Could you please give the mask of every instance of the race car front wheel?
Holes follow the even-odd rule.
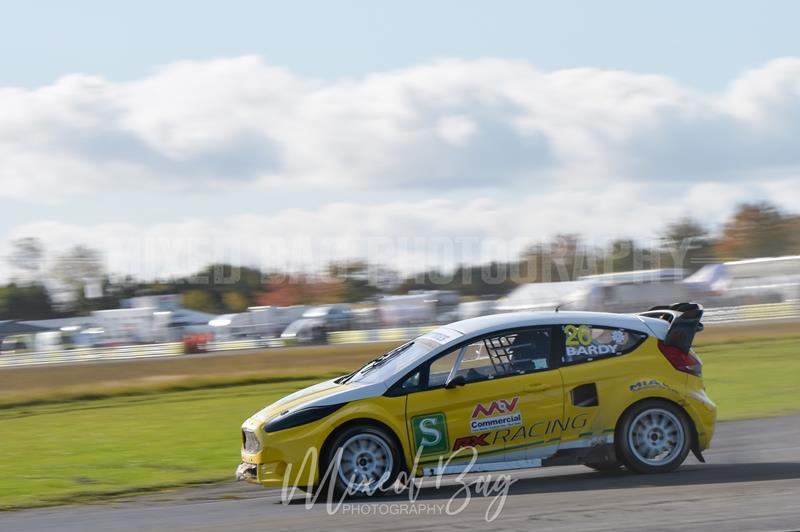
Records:
[[[616,430],[617,455],[628,469],[641,473],[660,473],[674,471],[683,463],[690,449],[691,429],[685,413],[672,403],[659,400],[647,400],[635,405],[625,413]]]
[[[376,426],[367,425],[348,428],[338,434],[328,449],[325,465],[330,469],[330,481],[334,482],[334,490],[338,495],[359,496],[368,496],[382,493],[393,485],[401,469],[401,455],[393,437],[384,430]]]

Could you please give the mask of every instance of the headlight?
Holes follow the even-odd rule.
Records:
[[[255,433],[249,430],[242,430],[243,442],[243,447],[246,452],[251,453],[255,453],[259,452],[261,448],[261,444],[257,437]]]
[[[275,432],[309,423],[324,418],[337,410],[347,403],[342,403],[333,405],[317,406],[301,409],[295,412],[277,416],[267,423],[264,427],[265,432]]]

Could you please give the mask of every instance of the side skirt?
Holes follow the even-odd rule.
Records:
[[[499,471],[532,468],[537,468],[542,466],[542,459],[529,459],[527,460],[522,460],[495,462],[475,463],[470,467],[470,463],[464,464],[453,464],[445,466],[427,467],[423,468],[423,476],[432,476],[458,474],[464,472],[474,473]]]
[[[616,460],[613,433],[597,438],[578,440],[564,443],[550,456],[539,458],[523,458],[524,450],[513,452],[508,455],[506,460],[488,461],[479,461],[470,465],[469,461],[449,464],[444,460],[438,465],[423,466],[422,471],[422,476],[433,476],[465,473],[474,473],[487,472],[567,465],[572,465]]]

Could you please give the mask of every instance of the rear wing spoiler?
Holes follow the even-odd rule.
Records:
[[[640,316],[661,319],[667,321],[670,325],[664,340],[665,344],[676,347],[686,353],[690,350],[696,333],[702,331],[704,327],[701,321],[703,314],[703,306],[696,303],[682,302],[669,305],[656,306],[647,311],[637,314]]]

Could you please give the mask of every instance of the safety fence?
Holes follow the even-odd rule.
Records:
[[[14,353],[3,353],[0,357],[0,368],[7,367],[52,364],[133,359],[182,355],[184,351],[183,344],[179,342],[171,342],[169,343],[150,344],[104,347],[81,347],[72,349],[49,351]]]
[[[256,339],[242,339],[238,340],[219,341],[209,342],[206,346],[205,351],[218,351],[239,350],[254,349],[260,347],[272,347],[269,345],[264,345],[263,341]]]
[[[274,337],[272,338],[244,339],[217,341],[213,341],[206,344],[205,351],[219,351],[242,350],[262,348],[268,348],[285,347],[292,344],[282,338]]]
[[[68,364],[95,361],[108,361],[184,355],[184,345],[180,342],[107,347],[85,347],[63,350],[18,353],[14,352],[0,354],[0,368],[50,364]],[[778,303],[706,309],[703,319],[704,323],[727,323],[750,322],[770,320],[800,320],[800,299]],[[329,344],[355,344],[359,343],[405,341],[436,328],[432,326],[417,327],[340,331],[328,333],[327,340]],[[286,341],[280,338],[244,339],[211,342],[206,345],[206,350],[217,352],[223,351],[283,347],[287,345]]]
[[[704,312],[703,323],[748,322],[753,321],[784,319],[790,320],[800,318],[800,300],[790,300],[785,302],[765,304],[748,305],[735,307],[724,307],[708,309]]]
[[[435,326],[425,326],[423,327],[393,328],[385,329],[343,331],[332,332],[327,335],[328,343],[334,344],[351,343],[363,343],[378,342],[401,341],[410,339],[435,329]]]

